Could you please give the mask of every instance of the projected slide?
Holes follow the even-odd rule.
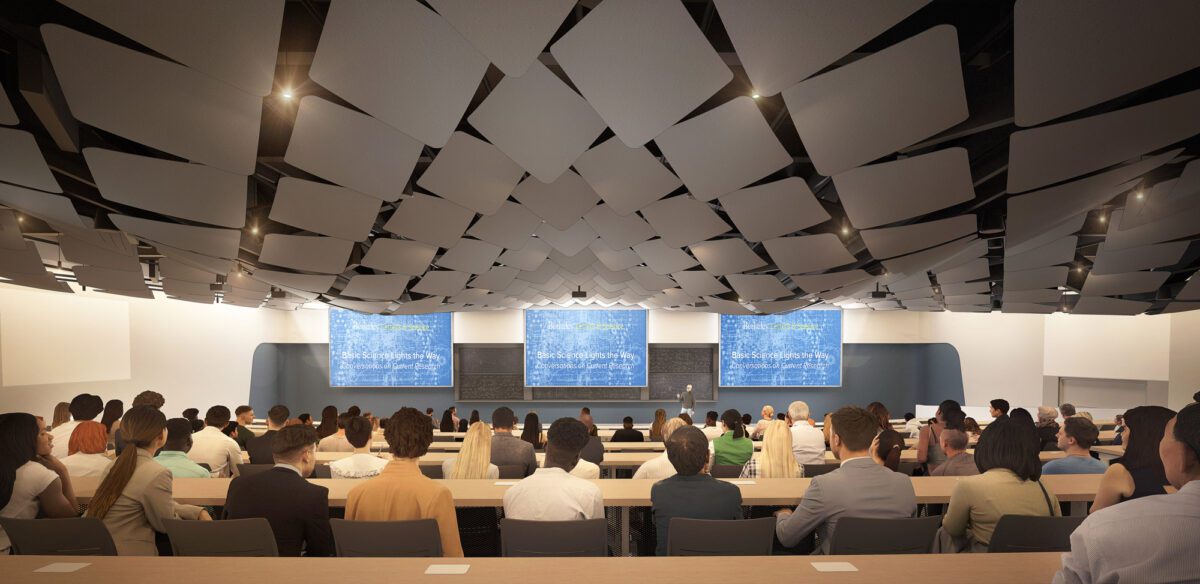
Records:
[[[833,309],[825,310],[809,309],[782,315],[754,316],[720,315],[719,386],[734,387],[801,387],[840,386],[842,371],[842,311]]]
[[[448,313],[388,316],[360,314],[349,310],[329,308],[329,335],[330,385],[336,387],[440,387],[453,385],[452,315]]]
[[[526,310],[525,315],[525,384],[532,387],[641,387],[647,385],[647,315],[645,310]]]

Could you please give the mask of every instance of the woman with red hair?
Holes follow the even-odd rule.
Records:
[[[108,430],[102,423],[93,421],[85,421],[79,423],[71,433],[68,444],[68,456],[61,461],[72,477],[93,476],[103,476],[112,464],[112,460],[105,453],[108,441]]]

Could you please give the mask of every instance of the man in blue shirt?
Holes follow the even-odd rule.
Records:
[[[1066,452],[1066,457],[1048,462],[1043,465],[1042,474],[1103,474],[1107,468],[1103,462],[1091,456],[1090,447],[1095,444],[1098,438],[1098,429],[1093,422],[1082,417],[1075,416],[1065,419],[1059,431],[1057,437],[1057,444],[1060,449]]]

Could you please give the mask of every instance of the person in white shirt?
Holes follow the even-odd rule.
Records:
[[[221,429],[228,425],[231,418],[231,412],[227,407],[218,405],[208,409],[204,419],[205,427],[200,431],[193,434],[193,446],[186,456],[195,463],[208,465],[212,478],[226,478],[238,475],[237,465],[242,462],[241,451],[236,441],[223,433]]]
[[[354,448],[352,456],[329,463],[332,478],[367,478],[377,476],[386,465],[388,461],[371,452],[369,447],[373,432],[372,424],[366,417],[352,417],[345,423],[344,434],[346,439]]]
[[[570,475],[584,479],[600,479],[600,467],[592,462],[581,459],[577,463],[575,467],[570,471]]]
[[[667,453],[663,451],[661,455],[642,464],[633,475],[633,479],[650,479],[659,480],[673,476],[677,473],[675,467],[668,459]],[[687,425],[681,418],[673,418],[665,423],[662,428],[663,439],[664,443],[678,429]]]
[[[461,448],[458,455],[444,461],[442,465],[443,479],[499,479],[499,466],[490,463],[491,456],[492,431],[489,425],[481,421],[477,421],[469,426]]]
[[[53,456],[58,459],[65,458],[68,454],[69,439],[76,426],[83,421],[92,421],[102,413],[104,408],[104,402],[98,395],[81,394],[74,397],[70,403],[69,409],[73,420],[52,429],[50,433],[53,437]]]
[[[114,461],[105,454],[107,444],[108,432],[102,423],[91,421],[79,422],[70,438],[67,457],[61,460],[72,477],[95,476],[104,476]]]
[[[579,454],[589,438],[588,429],[582,422],[572,418],[560,418],[549,427],[544,466],[509,489],[503,499],[505,517],[522,520],[561,521],[600,518],[604,518],[604,505],[601,490],[596,483],[569,474],[579,461]]]
[[[904,433],[909,437],[918,437],[919,435],[922,424],[921,420],[916,418],[914,414],[906,412],[905,417]]]
[[[768,425],[775,420],[775,415],[774,408],[769,405],[764,405],[761,412],[762,419],[759,420],[754,429],[751,436],[752,440],[760,440],[765,432]]]
[[[19,519],[34,519],[41,515],[51,518],[78,517],[78,505],[72,487],[71,478],[66,469],[51,453],[53,437],[47,433],[41,419],[27,413],[0,413],[0,517]],[[9,554],[10,539],[0,528],[0,556]]]
[[[354,452],[354,446],[346,439],[346,424],[355,417],[349,413],[342,413],[337,416],[337,432],[321,439],[318,444],[317,452]]]
[[[722,435],[723,433],[718,424],[719,413],[715,411],[708,411],[706,414],[705,425],[701,430],[710,443],[711,442]]]
[[[792,444],[792,451],[796,461],[800,466],[825,464],[825,441],[823,432],[809,422],[810,408],[804,401],[794,401],[789,404],[787,414],[787,421],[790,425],[790,429]]]

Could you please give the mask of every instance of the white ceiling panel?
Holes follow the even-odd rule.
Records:
[[[605,124],[588,103],[540,62],[535,62],[522,77],[505,77],[487,96],[468,118],[469,123],[499,149],[542,182],[553,183],[586,150],[605,129]]]
[[[1078,238],[1074,236],[1069,236],[1058,239],[1051,243],[1026,252],[1005,256],[1003,265],[1006,270],[1016,271],[1069,263],[1075,261]],[[1136,268],[1121,271],[1130,271]]]
[[[460,240],[458,244],[446,251],[436,262],[439,267],[455,270],[477,275],[487,272],[492,266],[502,251],[500,247],[486,242],[465,238]]]
[[[459,32],[486,57],[508,76],[519,77],[526,73],[576,4],[575,0],[508,0],[504,2],[489,0],[431,0],[430,4]]]
[[[221,259],[169,246],[155,241],[154,246],[157,251],[166,257],[188,265],[197,269],[207,271],[217,275],[225,275],[234,270],[235,261],[228,259]]]
[[[1130,316],[1143,313],[1153,305],[1149,302],[1145,302],[1104,297],[1085,297],[1079,299],[1070,313],[1088,315],[1121,315]]]
[[[679,272],[698,265],[696,259],[689,255],[678,247],[669,245],[660,239],[654,239],[634,246],[633,251],[644,260],[647,266],[656,273],[662,275],[667,275],[675,272]]]
[[[279,180],[269,216],[270,220],[317,233],[351,241],[363,241],[368,238],[380,211],[382,201],[346,188],[289,177],[284,177]]]
[[[690,246],[691,252],[706,270],[715,275],[721,276],[739,273],[767,265],[767,263],[747,245],[745,241],[739,238],[726,239],[703,242]]]
[[[186,263],[167,257],[158,260],[158,265],[162,278],[179,282],[198,283],[206,286],[211,283],[215,283],[216,279],[213,273],[196,268]],[[322,278],[329,278],[329,285],[333,283],[333,278],[322,276]],[[328,286],[320,290],[325,291]]]
[[[1168,304],[1159,314],[1168,314],[1188,311],[1200,309],[1200,302],[1180,302],[1176,301]]]
[[[784,274],[802,274],[812,272],[823,271],[854,262],[856,258],[845,247],[838,236],[827,233],[817,235],[768,239],[763,244],[771,258]]]
[[[552,183],[544,183],[532,177],[528,177],[519,184],[512,193],[513,197],[535,214],[555,228],[561,230],[566,230],[576,223],[585,214],[600,202],[600,198],[590,186],[576,173],[568,170]]]
[[[656,138],[655,142],[693,195],[699,200],[708,201],[741,188],[791,164],[792,158],[779,141],[759,110],[754,100],[749,97],[738,97],[716,108],[669,128]]]
[[[606,244],[615,249],[628,248],[651,238],[656,234],[649,224],[635,214],[620,217],[609,205],[605,204],[594,208],[584,216],[584,220],[594,229],[596,233]]]
[[[672,278],[677,282],[684,291],[693,296],[707,296],[721,294],[731,291],[711,274],[703,270],[696,271],[682,271],[671,274]]]
[[[531,282],[531,288],[535,289],[542,292],[548,297],[553,298],[556,293],[563,293],[568,292],[564,289],[559,292],[559,288],[564,286],[566,280],[558,272],[562,269],[556,269],[554,273],[543,282]]]
[[[162,243],[172,247],[220,258],[237,259],[242,232],[235,230],[192,226],[156,221],[121,215],[110,214],[109,218],[121,230],[148,241]]]
[[[1063,296],[1062,291],[1051,289],[1043,289],[1039,290],[1004,290],[1003,299],[1006,306],[1010,303],[1056,303],[1060,302]]]
[[[1057,266],[1021,271],[1004,271],[1004,285],[1006,294],[1010,291],[1035,290],[1045,288],[1055,288],[1066,283],[1069,268],[1062,266]]]
[[[231,228],[243,228],[246,222],[247,180],[245,176],[203,165],[139,156],[117,151],[94,148],[84,148],[83,153],[97,187],[105,199],[159,213],[190,220]]]
[[[410,314],[425,314],[438,311],[444,299],[444,296],[432,296],[427,298],[423,298],[419,300],[402,303],[396,308],[388,313],[393,315]]]
[[[369,314],[381,314],[386,311],[391,305],[392,301],[375,302],[357,301],[338,298],[329,301],[329,304],[343,308]]]
[[[852,224],[861,230],[916,217],[974,199],[975,195],[968,154],[966,148],[950,148],[926,154],[852,169],[832,177],[839,198]]]
[[[667,277],[656,274],[646,266],[636,266],[627,270],[637,284],[647,291],[659,291],[675,287],[677,282]]]
[[[358,274],[351,277],[345,288],[341,291],[341,295],[354,297],[369,300],[395,300],[403,294],[410,279],[409,275],[397,274]]]
[[[1147,271],[1138,271],[1116,274],[1089,274],[1080,293],[1084,296],[1110,296],[1146,293],[1156,291],[1170,277],[1171,273],[1166,271],[1153,272]]]
[[[469,235],[504,248],[518,248],[525,244],[535,232],[542,222],[540,218],[524,206],[506,200],[495,214],[482,216],[468,231]]]
[[[681,247],[709,239],[730,231],[732,227],[719,217],[709,204],[697,200],[686,195],[659,200],[644,208],[641,213],[654,230],[661,236],[664,242],[675,247]]]
[[[926,249],[978,231],[975,214],[957,216],[944,219],[902,226],[861,231],[860,234],[865,244],[875,258],[889,258]]]
[[[162,284],[163,292],[172,296],[197,297],[197,301],[201,298],[207,298],[207,303],[212,303],[214,296],[214,292],[210,289],[210,285],[206,283],[198,283],[179,280],[163,279]]]
[[[395,2],[391,0],[335,0],[330,5],[309,73],[311,79],[366,112],[421,142],[436,148],[446,146],[478,87],[488,65],[488,61],[440,16],[416,2]]]
[[[594,254],[590,251],[586,249],[573,256],[568,256],[556,250],[552,250],[549,256],[550,260],[561,267],[572,273],[579,273],[589,268],[598,261]]]
[[[610,270],[616,271],[625,270],[643,262],[640,257],[630,249],[615,250],[610,247],[601,239],[596,239],[589,244],[589,248],[603,265]]]
[[[1109,250],[1105,243],[1099,244],[1091,271],[1091,275],[1117,274],[1174,265],[1180,261],[1191,243],[1187,241],[1175,242],[1116,250]]]
[[[805,292],[813,293],[836,289],[845,286],[868,279],[872,276],[864,270],[848,270],[846,271],[804,276],[792,276],[792,282]]]
[[[953,266],[981,256],[987,253],[987,242],[972,236],[963,238],[927,250],[883,261],[882,263],[888,274],[886,282],[896,278],[920,274],[935,268],[939,269],[944,266]]]
[[[826,176],[832,176],[894,152],[966,120],[968,114],[956,28],[949,25],[940,25],[852,63],[800,83],[783,92],[784,99],[800,137],[818,172]]]
[[[374,118],[314,96],[306,96],[301,100],[284,159],[288,164],[340,185],[388,202],[394,202],[402,195],[424,146],[420,142]]]
[[[8,97],[3,85],[0,85],[0,125],[15,125],[19,123],[19,119]]]
[[[306,271],[330,274],[336,274],[344,271],[354,244],[350,241],[329,237],[303,236],[268,234],[264,239],[259,259],[263,263]]]
[[[990,277],[989,261],[985,258],[979,258],[968,262],[960,266],[938,273],[937,276],[939,284],[948,284],[959,283],[988,278]],[[949,295],[944,290],[943,293]]]
[[[416,193],[401,202],[396,211],[384,226],[385,230],[405,237],[443,248],[449,248],[456,244],[475,216],[475,212],[445,199]]]
[[[551,247],[565,255],[572,256],[577,254],[586,248],[597,236],[596,232],[588,222],[579,219],[571,228],[564,231],[558,230],[546,223],[540,225],[535,233],[539,239],[544,241]]]
[[[933,288],[927,285],[919,288],[897,292],[893,291],[895,299],[907,302],[931,300],[934,295]],[[975,293],[973,292],[963,292],[966,293]]]
[[[1200,132],[1200,117],[1193,114],[1200,109],[1200,89],[1155,101],[1081,119],[1015,132],[1010,137],[1009,165],[1007,189],[1010,193],[1018,193],[1075,177],[1132,159],[1138,156],[1188,138]]]
[[[721,196],[718,201],[747,241],[757,242],[789,234],[829,220],[831,216],[815,198],[804,179],[797,177],[790,177],[778,181],[740,190]]]
[[[948,297],[970,294],[985,294],[990,292],[990,282],[981,282],[939,284],[940,293]]]
[[[46,162],[33,135],[21,130],[0,127],[0,180],[48,192],[61,193],[62,190]]]
[[[542,266],[552,249],[546,242],[536,238],[530,238],[528,242],[517,249],[508,249],[496,260],[500,263],[524,271],[533,271]]]
[[[62,256],[71,262],[105,268],[128,271],[141,271],[136,244],[130,243],[125,234],[119,231],[105,231],[73,229],[58,236],[58,243]]]
[[[533,270],[522,270],[515,278],[533,284],[543,285],[552,280],[557,274],[561,267],[554,263],[554,262],[542,262],[540,266]]]
[[[727,300],[710,296],[702,299],[710,305],[707,309],[699,309],[709,312],[713,312],[721,314],[746,315],[755,314],[754,311],[748,308],[739,302]]]
[[[675,2],[646,2],[642,0],[607,0],[595,8],[551,47],[550,51],[570,79],[622,141],[630,147],[639,147],[651,140],[699,106],[733,79],[733,73],[704,36],[684,6]]]
[[[608,269],[601,262],[597,261],[591,268],[596,274],[597,283],[602,279],[608,283],[619,286],[624,283],[631,281],[632,277],[627,270],[620,270],[616,271]]]
[[[887,283],[888,289],[892,292],[900,292],[930,287],[930,278],[925,272],[921,272],[894,282]]]
[[[575,167],[581,176],[602,199],[620,216],[629,215],[681,187],[683,183],[645,148],[629,148],[616,138],[612,138],[586,152],[576,160]]]
[[[36,244],[31,241],[26,241],[24,247],[19,250],[0,249],[0,275],[6,278],[15,279],[19,277],[39,277],[47,275],[42,259],[38,253]]]
[[[732,274],[726,277],[730,285],[742,301],[771,300],[793,295],[791,291],[774,276],[768,275]]]
[[[262,99],[187,67],[118,46],[55,24],[42,26],[42,35],[71,113],[77,120],[183,158],[243,175],[251,175],[255,169],[262,107]]]
[[[360,263],[365,267],[400,274],[412,276],[419,276],[427,271],[437,252],[437,248],[421,242],[386,238],[376,238]]]
[[[1176,300],[1186,300],[1193,301],[1200,300],[1200,278],[1191,277],[1176,296]]]
[[[1012,302],[1006,302],[1002,305],[1001,312],[1004,313],[1030,314],[1051,314],[1058,311],[1058,306],[1041,304]]]
[[[64,224],[69,227],[85,227],[83,223],[69,198],[63,196],[46,193],[0,182],[0,203],[14,209],[46,221]]]
[[[1144,189],[1140,190],[1143,198],[1127,197],[1120,229],[1128,229],[1166,218],[1174,214],[1185,212],[1190,208],[1200,204],[1200,184],[1186,184],[1192,181],[1200,183],[1200,165],[1194,162],[1187,165],[1179,179],[1173,179],[1161,182],[1153,186],[1148,193]]]
[[[993,311],[990,306],[980,305],[951,305],[946,307],[946,311],[955,312],[989,313]]]
[[[487,272],[478,276],[471,281],[470,287],[498,291],[505,290],[514,280],[519,270],[515,268],[507,266],[497,266],[492,268]]]
[[[946,295],[943,302],[947,306],[972,305],[984,305],[990,303],[991,298],[989,294],[969,294],[965,295]]]
[[[464,289],[470,274],[456,271],[431,271],[424,274],[418,283],[410,288],[413,292],[438,296],[453,296]]]
[[[75,266],[73,270],[80,285],[96,288],[108,291],[143,292],[149,293],[144,281],[143,274],[140,268],[136,271],[116,270],[92,266]]]
[[[1200,206],[1194,206],[1182,212],[1154,222],[1129,229],[1115,229],[1122,224],[1121,211],[1115,211],[1112,215],[1105,241],[1106,247],[1111,250],[1129,249],[1182,238],[1188,238],[1200,233]]]
[[[494,146],[462,132],[455,132],[448,142],[417,182],[419,186],[467,208],[486,215],[495,213],[513,190],[524,173],[522,169]]]

